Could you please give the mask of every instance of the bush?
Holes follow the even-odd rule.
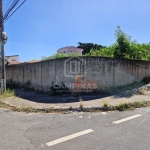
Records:
[[[26,90],[30,90],[31,89],[30,85],[31,87],[31,83],[30,80],[27,81],[23,84],[20,86]]]
[[[141,82],[143,82],[145,84],[149,84],[150,82],[150,77],[147,77],[143,78]]]
[[[116,105],[116,109],[120,111],[123,111],[127,109],[131,108],[132,103],[120,103],[117,107]]]
[[[11,79],[9,81],[8,79],[6,83],[6,87],[7,87],[11,89],[20,88],[21,87],[21,83],[20,82],[16,82]]]
[[[47,57],[43,56],[42,59],[43,61],[48,60],[60,58],[69,57],[74,57],[83,56],[81,54],[77,53],[63,54],[57,53],[57,54]]]

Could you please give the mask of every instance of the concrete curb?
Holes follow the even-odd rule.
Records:
[[[78,112],[84,111],[85,112],[97,110],[98,112],[98,110],[101,111],[106,111],[113,110],[111,109],[117,107],[115,106],[110,106],[108,107],[104,106],[96,107],[90,106],[82,108],[76,107],[71,108],[67,107],[64,107],[60,108],[62,107],[54,108],[46,108],[42,107],[44,108],[32,107],[28,106],[30,107],[21,107],[16,105],[10,104],[6,102],[3,103],[5,104],[13,107],[20,108],[24,108],[24,109],[28,108],[32,108],[38,111],[43,111],[50,110],[55,112],[56,110],[56,112],[59,111],[66,111],[71,112],[69,111]]]
[[[111,105],[107,107],[105,106],[98,106],[100,107],[94,106],[90,106],[82,108],[76,107],[71,108],[69,107],[64,107],[60,108],[62,107],[55,108],[49,107],[51,108],[46,108],[42,107],[44,108],[32,107],[33,106],[29,107],[31,106],[25,107],[23,107],[11,104],[7,102],[2,102],[5,104],[9,106],[15,107],[21,109],[21,108],[24,109],[29,109],[27,108],[31,109],[30,108],[37,111],[42,112],[66,112],[70,113],[71,112],[87,112],[102,111],[115,111],[118,105]],[[142,102],[144,103],[149,102],[150,104],[150,99],[142,101],[127,102],[130,104],[131,102],[131,104],[136,102],[138,103]],[[136,109],[136,107],[133,108]]]

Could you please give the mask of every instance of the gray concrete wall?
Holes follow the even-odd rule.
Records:
[[[136,80],[141,80],[145,77],[150,76],[150,62],[146,61],[128,60],[115,59],[111,58],[93,57],[81,57],[79,58],[64,58],[56,59],[45,61],[29,64],[15,65],[10,66],[6,68],[6,72],[7,80],[13,79],[12,80],[14,81],[22,83],[22,84],[28,81],[32,82],[31,83],[31,86],[35,88],[36,89],[47,91],[51,85],[52,81],[60,83],[62,81],[68,85],[73,83],[84,81],[84,83],[87,82],[98,83],[99,88],[114,86],[119,86],[129,84],[135,81]],[[80,78],[80,81],[78,77],[82,77],[84,75],[85,78]]]

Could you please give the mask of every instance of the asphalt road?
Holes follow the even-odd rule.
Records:
[[[0,150],[150,150],[150,108],[146,107],[148,108],[143,108],[132,111],[118,112],[98,113],[72,113],[64,115],[58,114],[30,114],[14,112],[8,110],[0,109]]]

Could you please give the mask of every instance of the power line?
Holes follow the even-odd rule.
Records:
[[[6,22],[18,9],[27,1],[25,0],[12,12],[9,16],[8,15],[6,19],[5,17],[3,21]]]
[[[4,20],[8,17],[9,14],[19,2],[21,0],[14,0],[10,7],[9,8],[6,12],[3,17],[3,21]]]
[[[4,13],[5,11],[10,4],[13,0],[9,0],[8,4],[7,2],[5,9],[4,7]]]
[[[2,20],[0,20],[0,26],[3,22],[7,21],[27,1],[25,0],[11,13],[12,10],[15,8],[16,5],[20,2],[20,0],[14,0],[9,8],[4,15]],[[11,13],[11,14],[10,14]]]

